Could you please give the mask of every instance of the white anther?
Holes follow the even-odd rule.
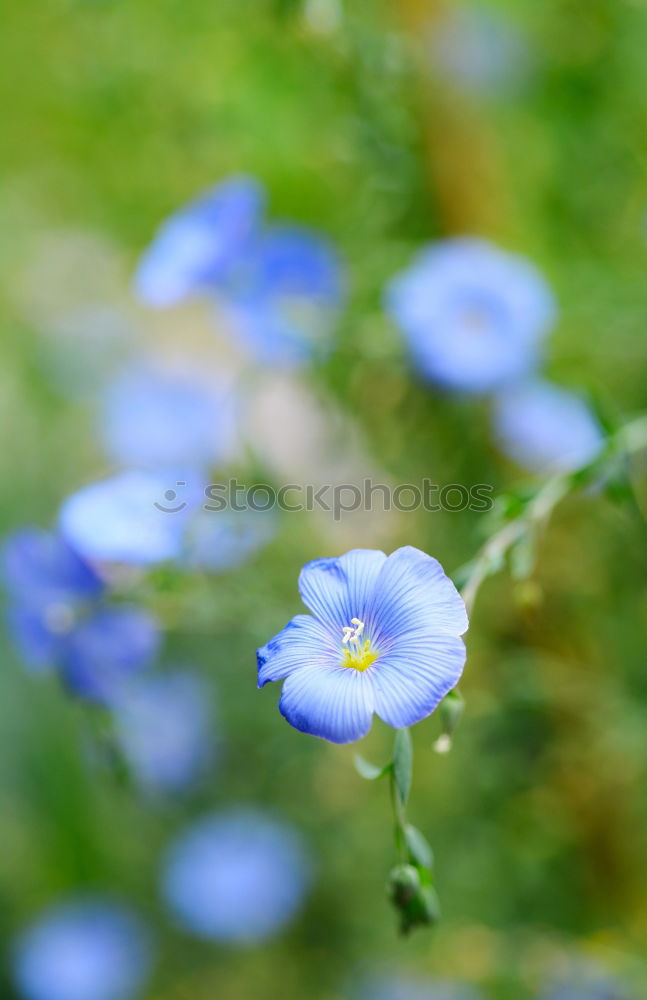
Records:
[[[359,639],[365,627],[365,623],[357,618],[351,618],[351,624],[356,627],[348,626],[343,627],[344,636],[342,640],[342,645],[351,642],[359,644]]]

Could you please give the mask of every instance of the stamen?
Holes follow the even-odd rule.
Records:
[[[359,639],[365,627],[365,623],[355,617],[350,620],[353,625],[342,627],[343,634],[342,645],[351,642],[359,645]]]

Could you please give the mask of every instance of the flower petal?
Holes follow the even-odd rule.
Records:
[[[342,628],[349,625],[353,616],[361,619],[370,603],[380,571],[386,561],[386,555],[379,550],[355,549],[338,558],[317,559],[305,565],[299,577],[299,588],[302,599],[311,612],[321,621]]]
[[[264,646],[257,650],[258,678],[258,688],[263,687],[268,682],[284,679],[296,669],[310,665],[329,666],[336,665],[340,657],[339,651],[332,648],[330,632],[320,622],[308,615],[297,615],[273,638]]]
[[[419,631],[412,633],[396,643],[391,651],[386,652],[369,672],[373,682],[376,713],[388,724],[396,728],[411,726],[429,715],[434,710],[445,695],[457,684],[462,672],[466,656],[465,643],[458,637],[447,635],[435,635]]]
[[[372,679],[367,673],[341,667],[306,667],[290,674],[284,684],[279,709],[286,720],[299,731],[320,737],[339,744],[355,741],[365,735],[369,731],[374,705]]]
[[[468,629],[468,620],[464,602],[452,582],[445,574],[439,561],[410,545],[394,551],[384,563],[375,586],[375,595],[367,615],[367,631],[379,647],[381,637],[387,640],[411,630],[420,630],[432,634],[460,635]]]

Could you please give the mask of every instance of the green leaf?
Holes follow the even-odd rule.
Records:
[[[536,538],[534,532],[529,531],[521,537],[513,546],[509,553],[510,572],[513,579],[518,581],[526,579],[530,576],[534,569],[536,561]]]
[[[405,841],[410,860],[412,863],[430,870],[433,866],[433,852],[431,847],[424,835],[415,827],[411,824],[407,824],[404,829]]]
[[[366,780],[375,780],[387,774],[391,769],[393,763],[390,762],[381,768],[373,764],[366,760],[357,753],[354,758],[354,765],[359,775]]]
[[[413,763],[413,749],[409,728],[397,730],[394,747],[394,751],[392,764],[395,783],[402,806],[406,805],[411,787]]]
[[[463,697],[459,691],[455,688],[450,691],[445,697],[441,703],[439,708],[442,727],[443,732],[451,736],[456,728],[463,714],[465,705]]]

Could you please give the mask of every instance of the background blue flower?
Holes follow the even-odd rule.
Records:
[[[199,675],[186,670],[175,670],[170,672],[143,677],[121,691],[113,707],[117,739],[135,779],[144,791],[156,793],[173,793],[183,790],[213,766],[215,749],[213,709],[210,690]]]
[[[536,365],[542,340],[555,319],[555,304],[549,287],[534,265],[522,257],[504,252],[486,241],[474,238],[458,238],[430,246],[419,253],[409,268],[389,283],[385,298],[387,310],[404,333],[416,369],[425,377],[450,389],[468,392],[489,392],[525,374]]]
[[[81,488],[66,499],[59,512],[60,530],[72,545],[87,558],[92,560],[145,566],[175,558],[180,553],[185,519],[191,503],[195,502],[198,485],[193,478],[185,481],[183,472],[154,473],[143,470],[127,470]]]
[[[60,650],[60,664],[62,676],[70,689],[83,699],[100,702],[108,702],[115,698],[134,673],[144,670],[152,664],[158,652],[161,641],[159,623],[153,615],[138,607],[116,606],[100,610],[83,621],[69,633]]]
[[[7,618],[11,633],[25,665],[36,670],[52,666],[66,635],[73,627],[86,606],[98,598],[104,590],[104,584],[93,568],[79,556],[59,534],[28,526],[9,535],[2,546],[1,561],[2,578],[9,602]]]
[[[604,434],[591,409],[579,395],[553,383],[537,379],[513,386],[497,396],[494,402],[493,417],[494,432],[501,450],[511,459],[529,470],[546,474],[567,470],[594,459],[602,447]]]
[[[332,324],[344,298],[344,278],[340,260],[331,244],[314,232],[294,226],[271,226],[258,242],[244,263],[225,303],[242,338],[258,361],[276,364],[296,364],[314,355],[324,355],[330,348]]]
[[[222,182],[170,217],[159,229],[154,239],[141,258],[135,278],[135,293],[143,303],[157,308],[175,305],[190,295],[212,290],[246,249],[259,223],[264,201],[263,189],[253,178],[235,177]]]
[[[387,976],[381,975],[366,981],[354,996],[358,1000],[481,1000],[482,994],[474,988],[465,984],[404,976]]]
[[[305,565],[298,580],[301,597],[313,616],[298,615],[258,653],[258,687],[270,681],[285,680],[279,707],[286,720],[298,730],[338,743],[355,741],[368,733],[374,712],[395,729],[410,726],[429,715],[460,678],[465,659],[465,647],[460,637],[468,625],[464,602],[436,560],[412,547],[403,547],[388,556],[376,550],[353,550],[338,558],[316,560]]]
[[[122,466],[138,468],[206,468],[231,457],[235,435],[236,403],[232,392],[196,376],[175,374],[141,366],[128,370],[110,384],[104,396],[101,415],[101,435],[103,446],[110,458]]]
[[[15,946],[13,958],[13,975],[17,989],[26,1000],[131,1000],[149,977],[152,955],[149,935],[138,916],[129,909],[98,897],[76,899],[61,903],[44,912],[34,924],[22,933]]]
[[[270,542],[277,532],[279,519],[274,510],[238,510],[228,509],[222,511],[200,510],[195,512],[188,522],[184,538],[183,563],[189,568],[198,568],[211,572],[223,572],[241,565],[252,559],[257,552]]]
[[[200,937],[241,945],[250,944],[276,935],[295,917],[303,902],[311,881],[311,866],[308,854],[297,831],[287,824],[273,819],[258,810],[241,808],[213,814],[197,822],[177,838],[166,855],[162,876],[162,888],[164,899],[179,921],[191,932]]]

